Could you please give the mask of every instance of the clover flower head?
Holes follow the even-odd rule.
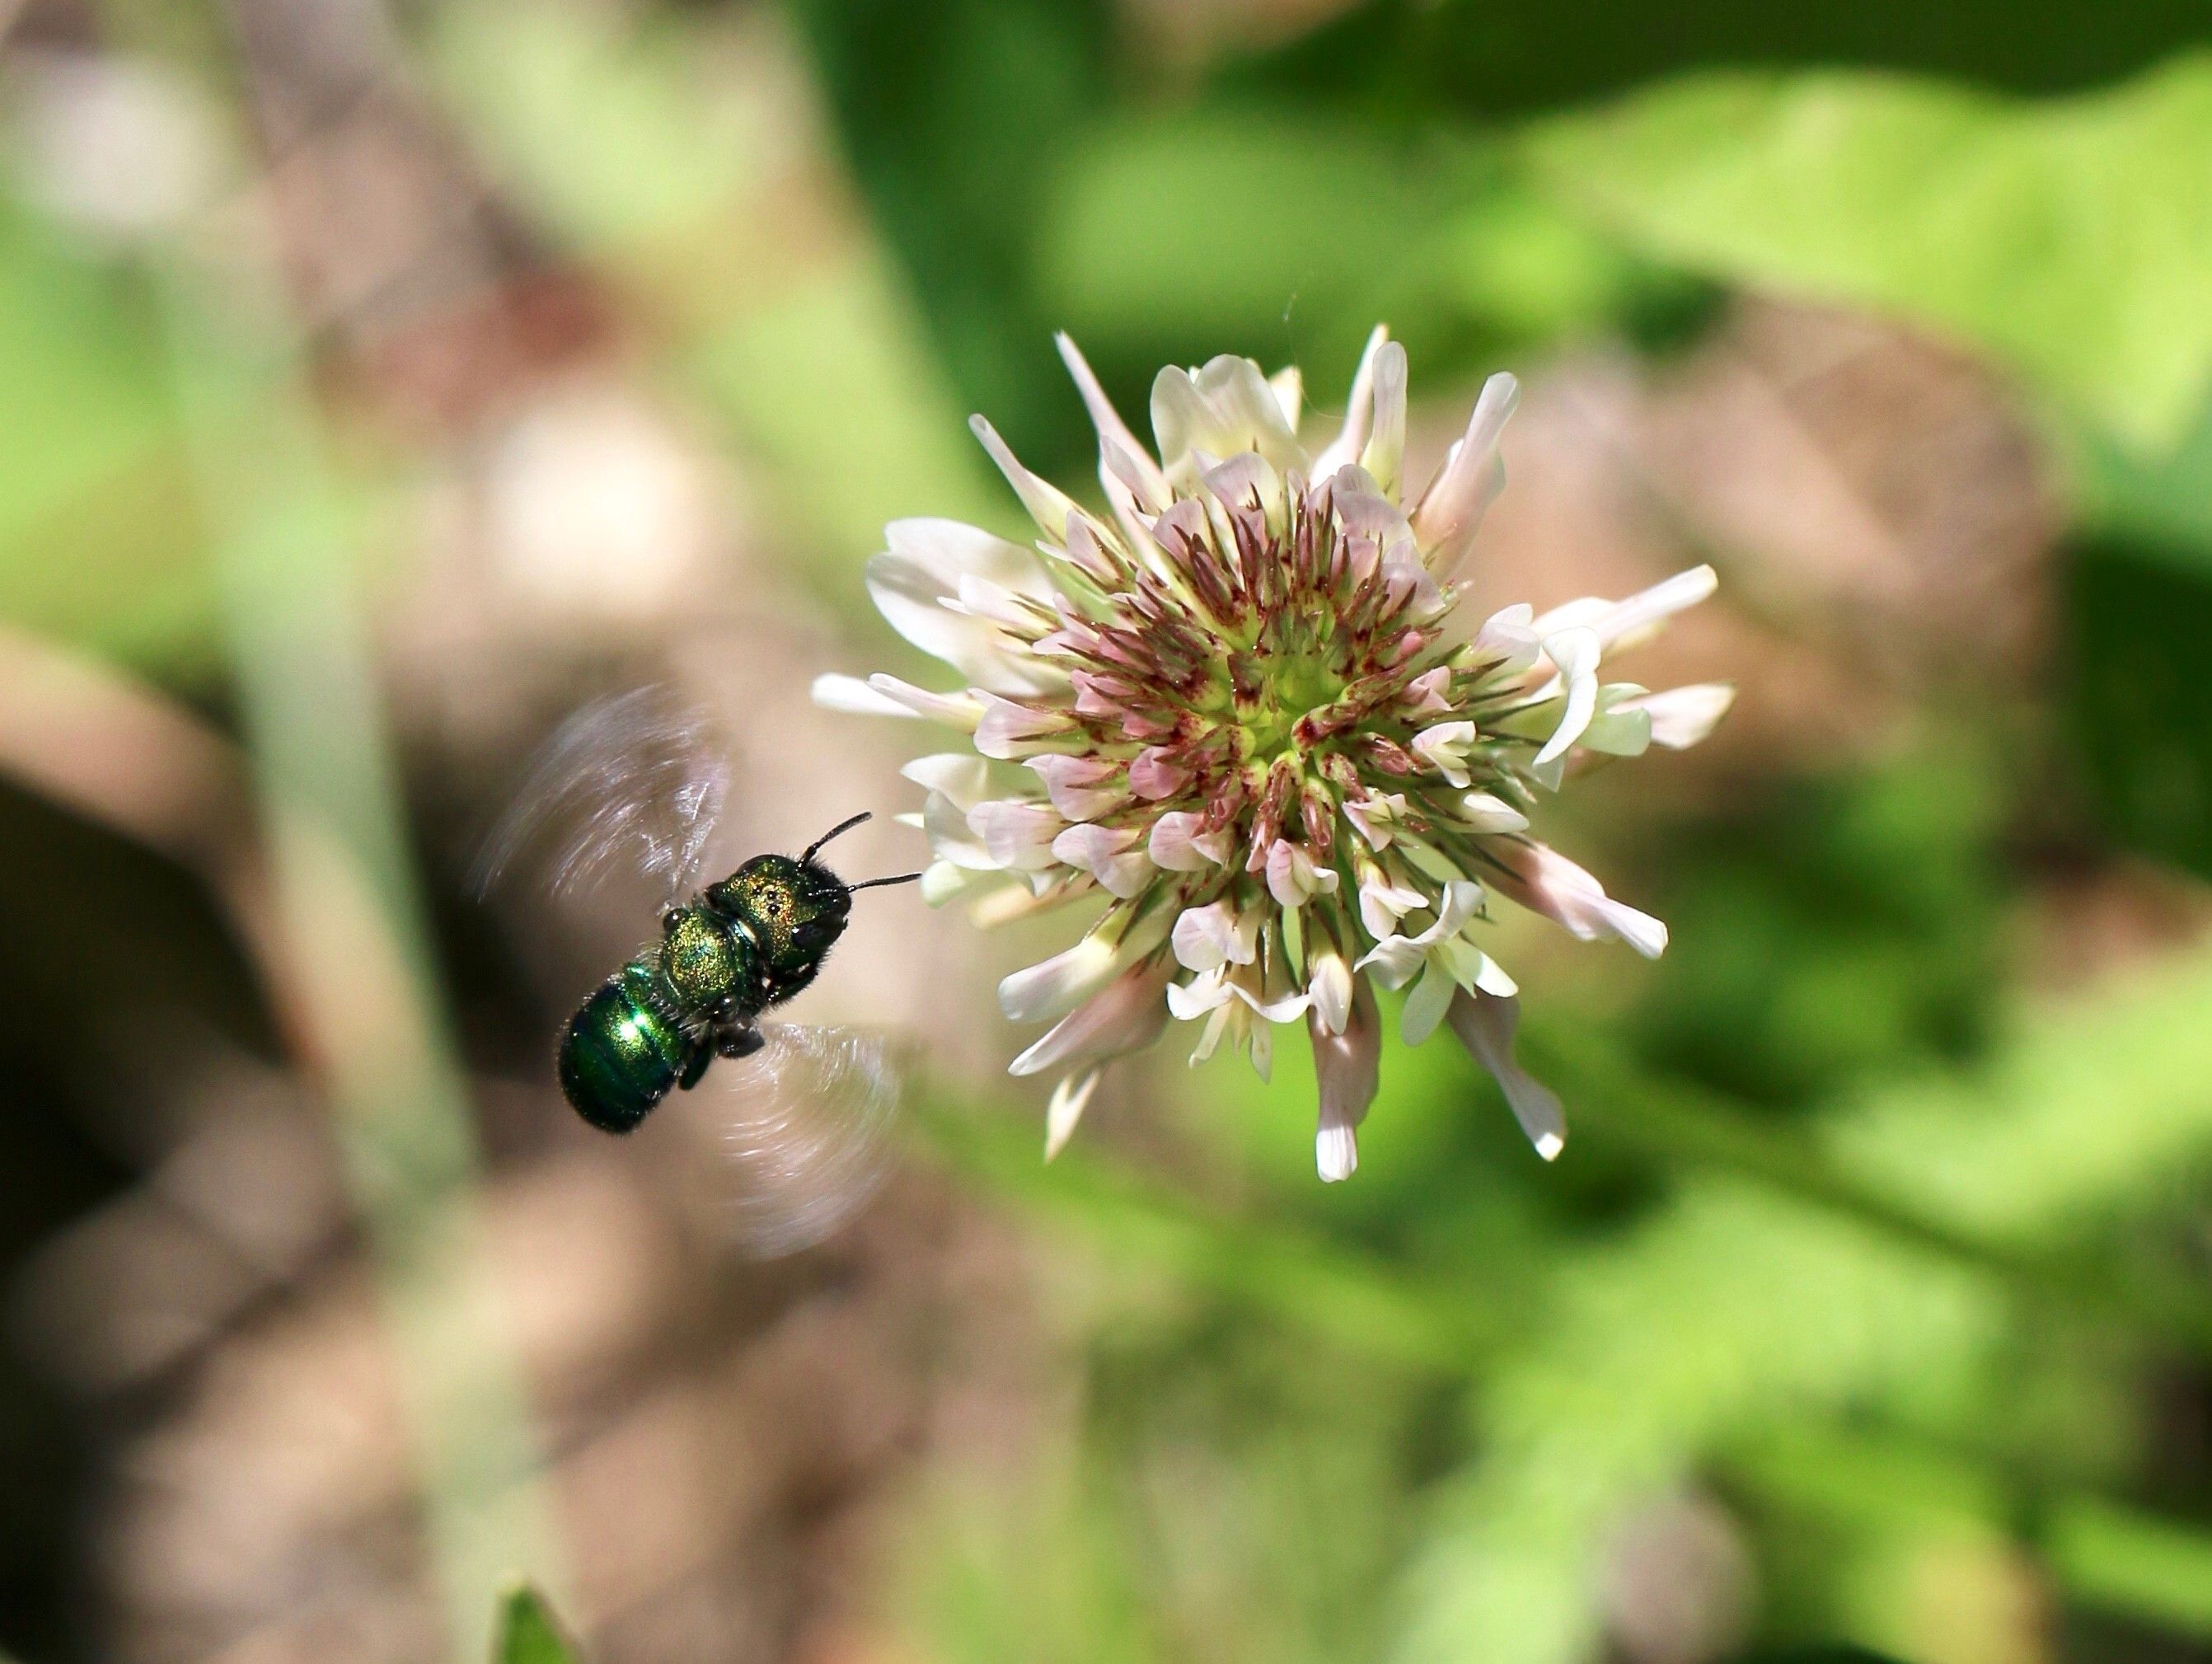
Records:
[[[1469,627],[1455,616],[1458,575],[1502,477],[1498,439],[1517,398],[1511,376],[1492,376],[1443,468],[1408,508],[1402,487],[1407,359],[1379,328],[1359,363],[1342,429],[1316,453],[1299,440],[1299,380],[1232,356],[1159,373],[1151,398],[1157,455],[1127,428],[1070,340],[1059,346],[1098,429],[1104,513],[1087,508],[1024,467],[981,416],[972,427],[1043,534],[1031,549],[943,519],[895,522],[867,581],[887,620],[968,684],[942,694],[887,676],[821,677],[816,697],[834,708],[920,719],[967,735],[968,746],[918,758],[904,771],[927,793],[918,818],[935,854],[923,886],[933,905],[971,894],[987,921],[1088,901],[1103,908],[1072,947],[1001,983],[1009,1017],[1054,1025],[1012,1063],[1013,1073],[1059,1073],[1048,1118],[1048,1155],[1065,1143],[1109,1060],[1152,1043],[1170,1018],[1196,1026],[1194,1062],[1229,1044],[1267,1075],[1277,1025],[1304,1023],[1320,1080],[1316,1166],[1331,1181],[1357,1166],[1357,1131],[1377,1091],[1380,1026],[1373,986],[1406,990],[1401,1025],[1411,1044],[1446,1023],[1494,1077],[1541,1155],[1556,1156],[1565,1132],[1559,1101],[1513,1061],[1517,987],[1478,940],[1495,896],[1532,908],[1583,939],[1615,938],[1656,957],[1667,931],[1529,834],[1542,802],[1579,762],[1695,744],[1721,719],[1732,689],[1713,683],[1658,692],[1599,679],[1600,660],[1712,592],[1712,569],[1694,568],[1626,600],[1577,599],[1540,615],[1521,604]]]

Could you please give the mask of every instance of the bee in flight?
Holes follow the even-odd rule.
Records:
[[[746,1059],[766,1046],[758,1016],[807,987],[846,926],[854,892],[917,880],[918,871],[848,885],[816,859],[823,846],[870,817],[864,811],[832,828],[797,858],[763,853],[661,916],[662,939],[634,957],[586,999],[566,1025],[557,1054],[559,1082],[570,1104],[592,1126],[616,1134],[634,1130],[672,1088],[693,1089],[714,1058]]]
[[[486,843],[472,878],[480,897],[514,895],[534,923],[544,899],[574,902],[625,880],[644,880],[661,898],[659,934],[584,998],[562,1029],[555,1069],[564,1096],[585,1121],[607,1133],[631,1133],[672,1090],[696,1091],[697,1120],[720,1147],[730,1221],[743,1246],[759,1254],[788,1252],[824,1237],[871,1194],[884,1173],[884,1143],[900,1093],[881,1041],[856,1030],[761,1022],[762,1016],[811,985],[847,926],[856,891],[918,879],[918,872],[847,884],[818,859],[827,843],[870,817],[855,814],[796,855],[757,854],[719,882],[697,885],[731,782],[727,751],[703,713],[655,686],[587,706],[556,732]],[[717,1057],[734,1066],[708,1074]]]

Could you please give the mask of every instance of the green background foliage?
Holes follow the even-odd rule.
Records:
[[[1158,1090],[1179,1163],[1082,1145],[1043,1168],[1024,1106],[933,1080],[919,1107],[916,1161],[1012,1221],[1067,1280],[1047,1284],[1078,1402],[1068,1443],[1017,1477],[928,1473],[913,1486],[872,1616],[907,1655],[953,1664],[1322,1660],[1566,1664],[1607,1655],[1609,1573],[1626,1521],[1688,1497],[1721,1510],[1755,1589],[1737,1643],[1778,1661],[1844,1643],[1940,1664],[2011,1664],[2018,1650],[1932,1652],[1923,1584],[1940,1573],[1966,1612],[2024,1588],[2048,1609],[2032,1660],[2186,1658],[2212,1643],[2212,1465],[2165,1448],[2166,1406],[2212,1403],[2212,1292],[2203,1246],[2212,1157],[2212,963],[2197,937],[2053,994],[2020,970],[2052,869],[2151,879],[2195,921],[2212,837],[2212,72],[2188,9],[2107,5],[1612,8],[1374,0],[1279,39],[1158,63],[1142,8],[1040,0],[797,0],[789,8],[443,0],[404,9],[407,61],[544,264],[574,270],[617,316],[635,373],[747,470],[804,616],[867,654],[886,652],[856,581],[884,519],[916,513],[1009,522],[959,423],[982,409],[1041,471],[1087,478],[1092,440],[1048,340],[1072,329],[1128,411],[1158,366],[1230,350],[1300,363],[1326,404],[1376,317],[1389,319],[1431,390],[1594,352],[1661,368],[1692,352],[1747,298],[1868,314],[1972,363],[2039,448],[2060,521],[2048,637],[2014,685],[1913,688],[1884,743],[1833,762],[1800,755],[1706,801],[1593,827],[1675,933],[1656,972],[1591,963],[1531,981],[1529,1054],[1574,1107],[1569,1158],[1536,1164],[1486,1080],[1446,1045],[1386,1050],[1387,1096],[1354,1184],[1322,1191],[1310,1172],[1310,1064],[1288,1046],[1271,1085],[1218,1063]],[[284,659],[408,580],[386,513],[440,458],[315,380],[210,329],[198,404],[164,252],[88,240],[23,195],[0,198],[0,619],[140,675],[234,725],[264,775],[338,782],[408,937],[416,802],[372,718],[269,731],[315,678]],[[201,476],[319,395],[335,430],[311,518],[355,563],[288,601],[240,579]],[[836,207],[820,246],[779,261],[786,155],[806,120]],[[87,1036],[19,1029],[9,1108],[46,1104]],[[554,1664],[572,1655],[540,1597],[525,1588],[501,1608],[501,1664]],[[763,38],[804,85],[803,115],[753,95]],[[475,974],[437,940],[417,968],[426,1007]],[[442,1123],[419,1131],[446,1185],[470,1182]]]

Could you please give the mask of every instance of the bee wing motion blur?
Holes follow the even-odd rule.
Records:
[[[729,771],[704,714],[654,687],[599,702],[564,722],[526,778],[520,798],[494,829],[473,875],[480,896],[507,889],[526,872],[538,897],[568,897],[628,871],[666,886],[659,934],[585,998],[564,1026],[556,1059],[562,1090],[583,1120],[609,1133],[632,1133],[672,1091],[698,1089],[696,1120],[714,1139],[722,1158],[708,1165],[726,1184],[732,1234],[754,1253],[788,1252],[826,1235],[871,1193],[884,1172],[884,1133],[897,1106],[896,1080],[880,1042],[849,1030],[759,1023],[759,1016],[809,987],[846,927],[855,891],[919,878],[915,872],[848,884],[817,858],[824,845],[870,817],[857,814],[831,829],[799,855],[757,854],[725,878],[693,890],[728,791]],[[708,1078],[716,1058],[731,1063]]]
[[[595,702],[567,719],[539,752],[507,808],[487,835],[469,878],[480,900],[526,878],[532,902],[574,896],[617,876],[642,876],[653,883],[664,900],[676,898],[696,884],[727,798],[732,767],[712,716],[663,687],[653,684]]]
[[[852,1218],[882,1184],[889,1171],[893,1133],[902,1099],[903,1079],[880,1036],[848,1029],[770,1023],[760,1026],[763,1045],[745,1060],[719,1067],[700,1084],[681,1115],[670,1115],[677,1136],[707,1142],[708,1157],[690,1168],[708,1191],[706,1201],[731,1240],[751,1255],[765,1258],[795,1252],[823,1240]]]

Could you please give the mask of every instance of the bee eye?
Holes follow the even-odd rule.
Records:
[[[663,913],[660,922],[665,935],[673,935],[682,920],[682,909],[672,906]]]

